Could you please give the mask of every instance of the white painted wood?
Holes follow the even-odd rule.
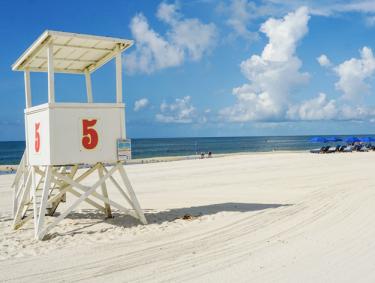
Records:
[[[19,196],[21,192],[24,185],[24,183],[20,181],[25,174],[29,174],[26,172],[25,159],[25,152],[22,156],[19,166],[18,166],[14,180],[11,186],[13,189],[13,206],[12,213],[13,219],[15,216],[17,211],[18,205]]]
[[[55,221],[41,231],[40,232],[38,237],[43,238],[45,234],[49,231],[61,221],[73,210],[85,199],[94,191],[116,170],[117,170],[117,167],[113,167],[102,179],[97,181],[92,187],[87,187],[77,183],[76,183],[68,178],[61,178],[62,177],[66,177],[56,172],[51,173],[56,176],[64,180],[64,179],[73,186],[80,188],[83,188],[84,191],[87,188],[89,189],[83,194],[70,206],[62,213],[57,217]]]
[[[29,174],[28,175],[26,183],[25,181],[25,185],[23,188],[20,200],[17,206],[17,210],[13,221],[13,229],[17,229],[17,225],[21,218],[25,202],[26,199],[29,193],[30,188],[32,184],[32,170],[29,170]]]
[[[127,189],[131,200],[134,206],[137,213],[139,219],[143,224],[147,224],[147,221],[142,210],[138,201],[135,194],[129,179],[126,173],[124,168],[123,168],[122,164],[119,163],[118,168],[119,171],[123,181]]]
[[[96,165],[92,167],[75,179],[74,179],[71,177],[74,181],[78,183],[83,180],[87,177],[98,168],[99,164],[96,164]],[[59,198],[63,194],[70,188],[71,188],[71,185],[69,183],[65,182],[65,185],[62,185],[61,189],[60,187],[60,192],[55,196],[48,200],[50,201],[52,202]]]
[[[80,76],[83,72],[82,70],[78,69],[64,69],[55,67],[54,70],[55,73],[72,74],[80,74]],[[48,72],[48,69],[44,68],[36,67],[28,67],[28,70],[31,72],[41,72],[43,73]]]
[[[13,65],[12,68],[15,71],[24,71],[26,67],[33,69],[38,69],[45,72],[47,71],[45,57],[40,55],[45,53],[46,47],[49,42],[53,42],[61,51],[57,60],[64,61],[68,61],[72,59],[69,55],[72,51],[82,55],[79,57],[66,68],[56,68],[54,72],[71,72],[84,73],[85,69],[89,68],[90,72],[94,71],[110,60],[116,55],[117,51],[116,47],[118,46],[121,53],[128,48],[133,45],[133,41],[124,39],[106,37],[53,31],[46,31],[37,39]],[[97,46],[103,46],[104,44],[105,48]]]
[[[53,176],[51,178],[52,182],[59,186],[59,193],[49,198],[47,204],[50,205],[54,202],[61,198],[67,191],[77,197],[81,197],[81,194],[72,189],[72,186],[66,182],[60,180]],[[103,212],[105,212],[105,208],[101,206],[95,202],[89,199],[85,199],[84,201]],[[99,167],[97,165],[92,168],[91,168],[75,180],[77,182],[82,180],[86,177],[90,175],[94,170],[91,169]],[[72,170],[68,177],[69,178],[73,179],[78,167],[79,166],[75,165]]]
[[[14,180],[11,186],[11,187],[15,188],[19,186],[19,183],[26,167],[25,164],[25,152],[24,152],[21,159],[19,166],[18,166]]]
[[[44,184],[43,188],[41,201],[40,205],[38,218],[37,223],[36,235],[37,235],[36,239],[41,240],[39,236],[39,234],[42,228],[43,228],[45,215],[46,213],[46,209],[48,198],[50,187],[51,176],[52,170],[52,166],[46,166],[46,170]]]
[[[24,169],[17,172],[13,185],[14,189],[13,201],[14,229],[18,228],[32,218],[34,219],[35,237],[39,240],[82,202],[86,202],[92,206],[106,213],[107,218],[111,216],[111,206],[139,219],[143,223],[147,223],[128,178],[117,157],[117,139],[126,139],[125,118],[125,105],[123,104],[122,63],[121,53],[133,44],[132,41],[120,39],[50,31],[46,31],[38,39],[16,62],[13,66],[13,70],[24,71],[26,108],[25,112],[26,138],[26,148],[24,157],[19,167]],[[91,73],[115,57],[116,75],[116,104],[93,103]],[[54,74],[59,72],[77,74],[85,74],[87,103],[55,103],[55,78]],[[30,72],[48,72],[48,103],[32,107]],[[77,197],[76,201],[71,205],[51,224],[45,227],[44,223],[47,206],[53,203],[53,208],[49,207],[52,214],[61,198],[68,192]],[[109,199],[106,184],[110,178],[134,211],[128,209],[122,205]],[[98,180],[90,185],[82,184],[81,181],[98,170]],[[75,177],[78,168],[78,164],[96,164],[79,176]],[[127,192],[116,182],[113,177],[115,171],[119,171]],[[69,175],[64,174],[66,165],[76,164]],[[116,163],[116,165],[108,171],[101,163]],[[93,146],[86,145],[94,139],[96,133],[99,141]],[[34,206],[31,214],[29,210],[30,205]],[[95,191],[101,186],[101,194]],[[79,54],[73,59],[72,54]],[[97,200],[103,201],[103,206]],[[87,126],[91,130],[89,135]]]
[[[24,71],[24,78],[25,90],[25,94],[26,108],[30,108],[32,106],[31,89],[31,85],[30,72],[28,69]]]
[[[64,62],[68,62],[75,63],[75,62],[82,63],[87,63],[92,64],[97,62],[94,60],[80,59],[74,58],[63,58],[55,57],[54,60],[54,62],[60,61]],[[48,57],[40,56],[35,56],[36,59],[42,60],[46,60],[47,58]],[[53,45],[56,47],[56,44]]]
[[[95,208],[98,209],[104,213],[106,212],[105,207],[102,206],[94,201],[90,199],[87,198],[83,200]],[[67,187],[67,192],[68,192],[79,198],[82,194],[76,191],[70,187],[68,189]]]
[[[123,196],[126,200],[128,203],[128,204],[132,206],[134,210],[136,210],[131,200],[125,192],[118,183],[113,176],[110,176],[110,179],[115,186]],[[103,165],[103,169],[107,174],[108,172],[108,171]]]
[[[106,206],[112,206],[135,218],[139,219],[142,223],[146,224],[147,222],[136,198],[126,174],[122,168],[122,164],[118,163],[109,170],[104,167],[100,162],[87,170],[74,180],[73,179],[77,166],[74,166],[71,174],[67,175],[62,174],[58,168],[53,169],[52,166],[43,166],[45,167],[32,166],[29,172],[28,180],[26,183],[31,185],[25,186],[21,196],[22,202],[28,193],[27,188],[31,189],[33,196],[33,214],[25,215],[24,220],[19,217],[23,208],[27,210],[27,204],[23,202],[19,205],[13,225],[13,229],[17,229],[23,225],[32,218],[34,218],[35,235],[36,239],[40,240],[55,226],[82,202],[84,201],[101,211],[106,212],[106,208],[93,200],[88,198],[90,196],[99,200],[103,201]],[[52,223],[44,228],[44,216],[46,212],[46,207],[52,198],[48,199],[48,193],[50,189],[51,183],[55,183],[59,186],[60,192],[65,191],[74,194],[78,199],[70,206]],[[135,211],[133,212],[122,205],[109,199],[105,191],[102,195],[96,192],[99,186],[102,186],[108,179],[112,180],[122,193],[127,201]],[[78,183],[96,171],[97,169],[99,178],[92,186],[86,186]],[[129,198],[112,176],[117,171],[119,171],[127,187],[130,196]],[[38,188],[44,181],[43,192],[40,205],[37,202]],[[82,194],[73,189],[75,188],[82,190]],[[42,168],[46,168],[43,172]]]
[[[122,61],[121,56],[122,58],[121,52],[117,53],[117,54],[115,58],[116,70],[116,102],[118,103],[122,103]]]
[[[124,122],[121,117],[125,107],[123,104],[100,104],[94,103],[90,104],[86,103],[57,103],[53,104],[45,104],[30,108],[25,112],[26,118],[27,135],[28,143],[28,161],[30,165],[51,165],[88,164],[95,164],[98,162],[113,163],[117,162],[117,140],[123,138],[122,125]],[[83,135],[83,119],[91,120],[95,119],[97,122],[92,128],[97,132],[98,138],[98,142],[95,148],[88,150],[82,147]],[[35,133],[35,126],[39,122],[39,132],[41,140],[39,152],[36,152],[35,145],[36,138]]]
[[[85,76],[86,86],[87,98],[87,102],[89,103],[93,103],[92,87],[91,78],[90,72],[87,70],[86,69]]]
[[[13,229],[16,230],[20,228],[27,222],[32,219],[33,219],[33,214],[30,214],[26,216],[18,221],[16,225],[13,226]]]
[[[107,218],[112,218],[112,214],[111,209],[109,202],[108,192],[107,191],[106,182],[103,182],[101,186],[101,188],[102,194],[105,199],[106,200],[104,205],[105,207],[105,213]],[[98,169],[99,180],[100,179],[102,179],[104,175],[103,174],[103,166],[101,163],[101,165]]]
[[[111,48],[105,48],[93,47],[80,45],[66,44],[55,44],[56,47],[62,47],[60,48],[71,49],[86,50],[91,50],[98,51],[104,53],[105,51],[105,53],[113,51]]]
[[[49,43],[47,47],[47,53],[48,77],[48,102],[50,103],[54,103],[55,101],[55,95],[54,78],[54,74],[53,47],[53,43]]]
[[[31,189],[33,204],[33,210],[34,218],[33,216],[34,222],[34,234],[36,238],[37,236],[37,225],[38,213],[37,198],[36,191],[37,187],[36,176],[35,168],[33,165],[31,170],[32,174],[32,184]]]
[[[95,192],[94,191],[91,195],[92,197],[102,201],[105,203],[122,211],[126,214],[131,216],[135,218],[135,219],[139,219],[138,214],[137,216],[136,212],[133,212],[126,208],[122,205],[116,202],[109,199],[107,199],[103,196]],[[86,191],[84,190],[83,190],[84,192]]]

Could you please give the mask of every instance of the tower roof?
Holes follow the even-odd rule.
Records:
[[[93,72],[121,52],[132,46],[133,41],[131,40],[82,34],[71,33],[47,30],[22,54],[12,66],[13,71],[23,71],[28,70],[31,72],[47,72],[48,68],[47,55],[47,46],[52,42],[53,50],[54,72],[59,73],[74,73],[79,74],[87,72],[85,71]]]

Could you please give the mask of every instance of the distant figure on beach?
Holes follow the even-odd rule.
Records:
[[[212,152],[210,150],[208,153],[208,158],[211,158],[212,156]]]
[[[205,155],[205,153],[203,152],[201,152],[201,157],[199,158],[204,159]]]

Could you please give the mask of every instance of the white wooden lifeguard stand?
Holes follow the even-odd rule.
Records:
[[[26,150],[17,171],[13,185],[14,189],[13,229],[17,229],[30,219],[34,219],[35,239],[41,239],[83,201],[104,212],[107,217],[111,217],[111,206],[116,208],[140,220],[143,224],[147,223],[146,219],[130,183],[118,153],[118,144],[126,138],[125,125],[125,106],[122,99],[122,72],[121,53],[134,43],[130,40],[52,31],[45,31],[24,53],[12,66],[13,71],[24,71],[26,104],[25,119]],[[83,74],[86,81],[87,103],[55,103],[54,73]],[[90,74],[115,57],[116,73],[116,103],[93,103],[93,99]],[[48,103],[32,106],[30,78],[30,72],[48,72]],[[49,224],[45,226],[45,215],[53,215],[60,202],[64,202],[67,191],[78,198]],[[110,199],[108,195],[106,185],[108,181],[112,182],[133,210],[129,210],[121,204]],[[98,178],[90,187],[81,183],[84,179],[97,171]],[[113,176],[116,171],[121,177],[124,187]],[[109,171],[102,163],[114,164]],[[81,164],[87,165],[85,170],[77,170]],[[96,191],[101,186],[101,194]]]

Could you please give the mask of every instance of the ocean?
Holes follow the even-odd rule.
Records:
[[[213,155],[219,153],[254,152],[262,152],[286,150],[300,151],[320,147],[322,144],[313,144],[309,142],[310,136],[264,136],[260,137],[221,137],[187,138],[159,138],[137,139],[132,139],[132,155],[133,159],[168,156],[182,156],[193,155],[197,153],[211,151]],[[25,141],[9,141],[5,142],[0,142],[0,164],[5,165],[18,164],[22,156],[25,146]],[[336,136],[338,137],[345,138],[345,136]]]

